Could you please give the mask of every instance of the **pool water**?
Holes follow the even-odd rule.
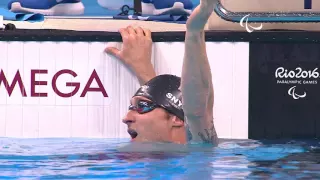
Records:
[[[0,138],[0,179],[114,179],[191,179],[189,180],[223,179],[320,179],[320,144],[319,140],[300,141],[296,140],[270,141],[238,140],[222,140],[218,147],[212,147],[204,145],[195,144],[187,145],[181,145],[154,143],[130,143],[128,139],[26,139]]]

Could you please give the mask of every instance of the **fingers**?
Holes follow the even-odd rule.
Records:
[[[125,28],[121,28],[119,31],[122,37],[125,37],[129,35],[129,33],[127,29]]]
[[[131,35],[135,36],[137,34],[135,30],[132,26],[129,26],[128,25],[127,30],[129,33]]]
[[[151,31],[148,29],[144,29],[140,27],[136,28],[131,27],[133,26],[129,26],[121,31],[123,31],[123,34],[120,35],[124,36],[123,35],[129,36],[128,35],[134,36],[138,35],[139,36],[145,36],[149,38],[151,38]]]
[[[140,27],[139,27],[135,29],[137,33],[138,36],[144,36],[144,30]]]
[[[151,39],[152,39],[151,35],[151,31],[148,29],[143,29],[145,36]]]
[[[126,42],[129,36],[129,31],[128,33],[127,29],[123,28],[119,30],[119,31],[121,35],[123,43],[124,42]]]
[[[121,60],[122,60],[121,54],[119,49],[118,49],[114,47],[107,47],[105,50],[105,52]]]

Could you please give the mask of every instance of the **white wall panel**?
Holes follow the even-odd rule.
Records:
[[[0,42],[0,67],[4,72],[10,85],[18,69],[26,89],[27,97],[22,97],[18,84],[15,87],[11,96],[9,96],[3,84],[0,85],[0,136],[33,138],[38,137],[83,137],[106,138],[127,138],[126,126],[121,122],[127,111],[130,99],[139,87],[139,82],[133,74],[123,63],[111,56],[104,54],[105,46],[115,46],[121,49],[121,43],[79,42]],[[248,134],[248,79],[249,47],[248,43],[222,43],[207,42],[207,49],[215,91],[214,121],[220,138],[247,138]],[[172,74],[181,76],[181,72],[184,50],[184,43],[178,42],[161,42],[153,44],[152,62],[158,74]],[[31,97],[31,69],[43,70],[47,73],[38,73],[34,76],[36,81],[45,81],[48,85],[35,85],[35,93],[47,93],[47,97]],[[67,83],[80,83],[79,90],[68,97],[61,97],[53,89],[54,76],[61,70],[68,72],[76,72],[76,78],[66,72],[56,77],[56,88],[63,93],[71,93],[76,86],[67,86]],[[91,88],[104,88],[109,97],[104,97],[101,91],[88,91],[85,97],[80,97],[94,70],[97,77],[89,84]],[[101,87],[97,82],[97,78],[102,81]]]
[[[232,91],[233,89],[233,100],[232,104],[233,108],[232,115],[231,133],[230,137],[236,138],[239,137],[244,138],[242,137],[248,138],[248,134],[249,130],[248,128],[249,124],[248,120],[249,116],[248,114],[249,88],[249,43],[238,43],[238,45],[233,47],[233,67],[232,65],[233,71],[232,79],[233,86]]]
[[[232,76],[233,76],[232,66],[233,66],[233,57],[234,44],[230,43],[208,43],[207,45],[208,59],[210,60],[210,64],[212,73],[212,78],[214,89],[214,121],[219,137],[227,138],[231,137],[232,131],[231,126],[233,118],[232,110],[233,112],[233,106],[232,102],[234,97],[232,92],[233,88]]]
[[[6,134],[6,113],[7,96],[7,92],[5,88],[3,88],[3,84],[4,83],[0,84],[0,136],[5,136]],[[0,81],[1,79],[1,72],[3,69],[7,69],[7,49],[8,43],[6,42],[0,42]]]

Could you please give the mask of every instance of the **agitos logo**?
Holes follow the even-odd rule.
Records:
[[[78,76],[76,72],[68,69],[63,69],[54,74],[51,80],[51,86],[53,90],[58,96],[66,98],[71,97],[77,94],[80,89],[80,82],[66,82],[65,86],[69,87],[73,87],[72,92],[64,93],[60,91],[57,85],[57,81],[60,76],[64,74],[68,74],[74,77]],[[0,89],[3,84],[10,97],[17,84],[23,97],[27,97],[28,96],[26,92],[25,86],[20,74],[20,72],[18,69],[11,83],[9,83],[3,70],[1,68],[0,77]],[[85,97],[88,92],[101,92],[104,97],[109,97],[96,71],[94,69],[80,95],[80,97]],[[47,86],[49,82],[45,81],[36,81],[36,74],[47,74],[49,70],[41,69],[34,69],[30,71],[31,78],[31,82],[30,97],[47,97],[49,93],[43,92],[36,92],[36,86]],[[98,85],[98,87],[90,87],[94,80]]]

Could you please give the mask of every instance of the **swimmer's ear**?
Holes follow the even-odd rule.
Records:
[[[173,126],[174,127],[180,127],[184,126],[184,122],[179,118],[177,116],[171,115],[170,119],[171,119]]]

